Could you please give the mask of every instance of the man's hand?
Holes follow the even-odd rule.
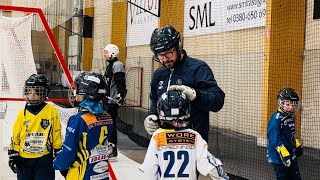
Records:
[[[176,90],[180,91],[187,96],[190,101],[193,101],[196,97],[196,92],[193,88],[183,85],[171,85],[169,88],[169,90]]]
[[[8,152],[9,160],[9,166],[14,173],[17,173],[20,167],[21,163],[21,158],[19,154],[19,152],[13,150],[9,150]]]
[[[160,127],[158,121],[158,117],[156,115],[152,114],[150,115],[148,115],[145,120],[144,123],[145,128],[147,132],[151,135]]]

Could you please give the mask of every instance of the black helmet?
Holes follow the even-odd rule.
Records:
[[[286,110],[284,106],[285,101],[289,101],[294,105],[297,107],[299,106],[299,99],[298,95],[295,91],[294,89],[290,88],[284,88],[280,90],[277,97],[278,101],[278,104],[280,108],[283,112],[284,114],[289,115],[293,115],[297,109],[298,108],[294,108],[291,110]]]
[[[76,94],[79,95],[83,95],[84,97],[84,99],[88,99],[90,95],[94,97],[93,100],[96,101],[100,101],[102,98],[106,93],[106,80],[104,76],[98,73],[92,72],[83,72],[79,74],[75,80],[74,83],[76,90]]]
[[[190,117],[191,105],[191,104],[187,97],[181,91],[173,90],[172,91],[168,91],[162,94],[160,98],[158,99],[157,104],[157,109],[160,121],[161,120],[171,121],[174,120],[182,120],[186,119]]]
[[[49,89],[50,87],[50,83],[48,79],[45,75],[41,74],[32,74],[25,82],[25,86],[41,86]]]
[[[44,101],[47,97],[50,91],[50,83],[48,79],[45,75],[41,74],[33,74],[25,81],[24,90],[24,94],[28,105],[35,105],[39,104]],[[41,98],[39,99],[30,99],[30,97],[28,95],[32,92],[30,91],[34,90],[36,94]]]
[[[299,101],[299,97],[297,93],[296,93],[294,89],[290,88],[284,88],[280,90],[278,94],[277,99],[279,99],[283,101],[285,100],[294,101]]]
[[[172,47],[176,47],[178,51],[178,49],[180,40],[180,33],[173,27],[169,25],[166,26],[162,28],[156,28],[153,32],[151,37],[150,46],[151,49],[154,54],[157,54],[168,50],[172,48]]]

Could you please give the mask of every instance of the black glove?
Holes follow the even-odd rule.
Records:
[[[66,178],[67,175],[69,170],[67,169],[65,170],[60,170],[61,175]]]
[[[55,159],[56,158],[58,154],[62,149],[61,148],[59,149],[54,149],[53,159],[54,158]]]
[[[298,139],[296,139],[296,147],[295,154],[298,158],[299,157],[303,154],[303,150],[302,145]]]
[[[9,160],[9,166],[14,173],[17,173],[21,166],[21,158],[19,154],[19,152],[13,150],[9,150],[8,152]]]
[[[116,100],[117,98],[117,104],[122,105],[124,104],[124,100],[121,95],[120,93],[118,94]]]

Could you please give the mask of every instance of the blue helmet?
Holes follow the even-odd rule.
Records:
[[[176,90],[171,90],[173,91],[168,91],[162,94],[160,98],[158,99],[157,103],[157,107],[158,115],[160,120],[170,121],[179,120],[184,120],[189,118],[190,117],[191,105],[190,101],[186,96],[186,95],[181,92]]]

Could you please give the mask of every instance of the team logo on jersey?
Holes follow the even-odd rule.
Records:
[[[176,84],[178,85],[182,85],[182,79],[177,79]]]
[[[158,89],[162,89],[163,87],[163,82],[165,81],[159,81],[159,84]]]
[[[43,129],[46,129],[50,124],[49,120],[47,119],[42,119],[40,124]]]

